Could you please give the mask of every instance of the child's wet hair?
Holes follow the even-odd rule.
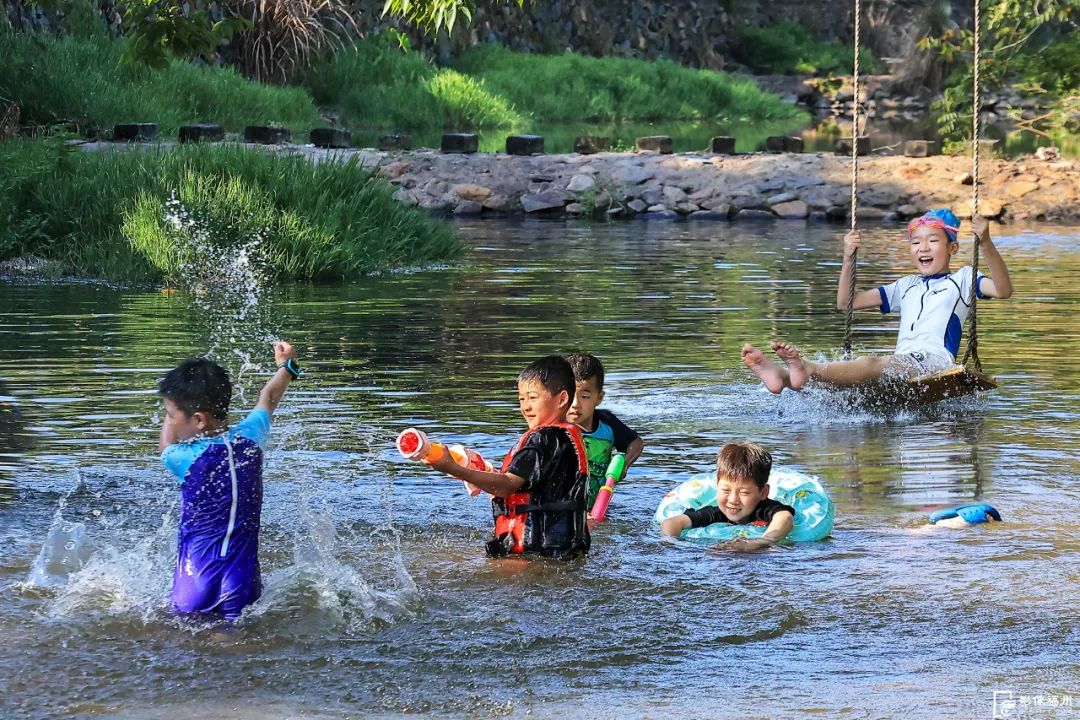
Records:
[[[227,419],[232,392],[231,382],[225,369],[216,363],[204,358],[192,358],[184,361],[164,376],[158,384],[158,392],[161,396],[170,400],[182,411],[190,416],[196,412],[208,412],[217,420]]]
[[[597,390],[602,390],[604,385],[604,368],[600,360],[596,357],[590,354],[584,353],[570,353],[564,356],[572,368],[575,382],[583,382],[596,377]]]
[[[752,480],[758,488],[764,487],[768,482],[772,465],[772,457],[768,450],[758,444],[745,442],[726,443],[718,452],[717,465],[717,478],[725,477],[734,480]]]
[[[568,396],[571,403],[573,402],[575,391],[574,371],[569,362],[561,355],[548,355],[530,363],[521,372],[518,377],[518,383],[538,382],[553,396],[564,390],[568,391]]]

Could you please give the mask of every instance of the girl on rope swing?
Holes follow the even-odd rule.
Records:
[[[910,256],[918,274],[904,276],[889,284],[856,293],[851,304],[853,310],[878,307],[884,315],[898,309],[900,316],[900,327],[894,354],[884,356],[865,356],[852,360],[819,363],[805,360],[794,346],[786,342],[773,342],[770,346],[787,367],[780,366],[751,344],[744,344],[741,361],[763,381],[770,392],[777,394],[787,387],[799,391],[811,380],[837,387],[860,386],[882,378],[908,378],[951,368],[956,362],[964,322],[968,315],[973,266],[967,266],[950,273],[950,259],[957,253],[959,220],[949,209],[932,210],[909,223],[907,230]],[[1009,298],[1013,291],[1006,264],[991,240],[988,220],[978,216],[972,218],[971,227],[992,276],[979,275],[975,290],[978,298]],[[855,258],[861,243],[861,232],[853,229],[844,238],[845,250],[837,296],[837,309],[848,309]]]

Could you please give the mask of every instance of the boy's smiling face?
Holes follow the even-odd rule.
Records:
[[[574,399],[566,415],[567,421],[575,424],[590,432],[595,430],[594,414],[596,408],[603,399],[605,393],[598,386],[597,378],[593,377],[575,384],[575,394]]]
[[[553,395],[538,381],[518,382],[519,408],[530,429],[552,424],[564,420],[570,403],[569,394],[565,389]]]
[[[944,230],[927,224],[917,226],[911,233],[909,240],[911,257],[916,268],[920,274],[925,277],[949,272],[950,258],[958,251],[958,243],[950,241]]]
[[[717,506],[732,523],[740,523],[751,515],[761,501],[768,497],[769,488],[768,484],[759,489],[752,479],[735,479],[720,475],[717,480]]]

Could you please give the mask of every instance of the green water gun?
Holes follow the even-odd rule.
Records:
[[[590,513],[590,517],[597,521],[601,521],[605,519],[608,507],[614,491],[616,482],[623,476],[626,464],[626,456],[622,453],[614,453],[605,473],[606,481],[604,485],[600,487],[595,501]]]

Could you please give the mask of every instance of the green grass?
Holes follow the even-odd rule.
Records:
[[[347,124],[356,127],[411,130],[436,127],[481,128],[513,127],[523,122],[523,117],[505,100],[487,91],[482,83],[449,69],[437,68],[419,53],[400,49],[389,36],[374,36],[360,42],[353,48],[337,52],[315,64],[305,76],[303,82],[319,105],[338,108]]]
[[[120,63],[123,43],[101,36],[55,38],[45,33],[0,33],[0,95],[14,101],[20,106],[24,123],[44,125],[67,121],[76,123],[81,133],[92,134],[110,129],[117,122],[158,122],[162,136],[174,137],[179,126],[197,122],[211,122],[223,125],[228,130],[239,131],[249,124],[278,124],[304,131],[318,124],[318,116],[311,98],[303,89],[268,86],[247,80],[229,68],[210,68],[175,61],[162,71]]]
[[[751,81],[738,79],[721,72],[688,68],[666,60],[648,61],[619,58],[593,58],[570,53],[555,55],[537,55],[516,53],[496,45],[485,45],[469,51],[456,64],[457,69],[482,81],[488,90],[502,97],[538,122],[704,120],[733,121],[750,118],[760,120],[793,118],[806,118],[804,113],[761,89]]]
[[[686,68],[669,61],[650,62],[616,58],[593,58],[574,54],[540,55],[517,53],[495,45],[476,47],[458,60],[453,69],[437,68],[418,53],[401,49],[383,37],[372,37],[358,44],[356,49],[340,52],[318,64],[303,81],[320,105],[339,107],[348,125],[389,129],[454,128],[522,128],[528,125],[574,122],[640,122],[674,120],[731,122],[741,120],[804,120],[805,114],[749,82],[716,72]]]
[[[763,28],[745,27],[738,32],[732,50],[733,58],[749,67],[755,72],[773,74],[807,73],[812,74],[851,74],[853,67],[854,53],[852,47],[833,42],[820,42],[814,39],[806,29],[796,23],[786,22]],[[864,48],[860,52],[861,71],[868,73],[876,71],[877,64],[871,53]]]
[[[313,162],[301,157],[283,157],[232,146],[185,146],[172,150],[85,152],[48,139],[0,142],[0,260],[32,255],[55,261],[71,274],[118,280],[173,278],[194,282],[182,276],[206,243],[227,251],[254,244],[253,255],[268,276],[291,279],[326,279],[350,277],[360,273],[444,261],[456,257],[463,248],[447,225],[432,220],[425,212],[395,202],[392,187],[353,162]]]

